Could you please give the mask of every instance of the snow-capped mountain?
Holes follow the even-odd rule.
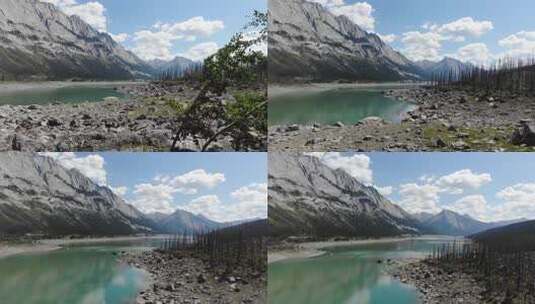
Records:
[[[412,79],[420,79],[421,69],[404,56],[382,41],[378,35],[366,32],[345,16],[336,16],[321,5],[303,0],[269,0],[269,65],[270,81],[281,82],[286,80],[319,81],[349,80],[358,81],[392,81]]]
[[[317,158],[303,155],[283,153],[269,153],[269,219],[275,234],[282,235],[303,234],[321,236],[340,236],[367,237],[392,236],[406,234],[420,234],[419,222],[398,206],[392,203],[384,197],[374,188],[363,184],[341,169],[334,170],[324,164]]]
[[[109,34],[99,32],[75,15],[69,17],[52,4],[41,2],[37,0],[0,0],[0,72],[4,79],[66,79],[73,78],[96,79],[128,79],[149,77],[154,71],[149,65],[114,41]]]
[[[15,152],[0,153],[0,233],[39,233],[64,235],[69,234],[105,235],[124,234],[153,231],[152,222],[145,215],[116,195],[107,187],[97,185],[90,179],[75,169],[68,170],[51,158],[34,154]]]

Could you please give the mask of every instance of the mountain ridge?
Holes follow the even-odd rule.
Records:
[[[465,214],[461,214],[451,210],[445,209],[436,214],[426,214],[426,216],[420,219],[421,223],[433,232],[440,234],[456,236],[466,236],[478,233],[492,229],[523,221],[522,219],[511,221],[483,222]],[[419,217],[417,214],[415,217]]]
[[[154,72],[152,68],[142,60],[113,40],[112,36],[97,31],[79,17],[75,15],[69,16],[65,14],[52,4],[33,0],[0,0],[0,42],[0,72],[6,79],[38,79],[61,80],[72,78],[93,79],[123,79],[148,78]]]
[[[268,196],[269,220],[275,235],[284,236],[300,234],[329,237],[334,236],[365,237],[372,237],[393,236],[407,234],[419,235],[421,231],[419,225],[408,213],[379,194],[375,188],[363,185],[343,170],[334,170],[328,167],[315,157],[295,154],[269,153],[269,187]]]
[[[269,48],[270,60],[269,67],[271,80],[280,82],[299,79],[303,81],[334,81],[338,80],[357,81],[383,81],[416,80],[420,79],[421,69],[398,52],[382,41],[378,35],[364,31],[345,16],[335,16],[320,4],[298,0],[271,0],[269,4]]]
[[[142,232],[153,233],[152,223],[138,210],[113,193],[108,187],[97,185],[87,177],[75,169],[67,169],[61,166],[53,159],[45,156],[16,152],[5,152],[0,154],[0,231],[4,233],[20,234],[25,233],[39,233],[63,235],[72,234],[93,235],[132,234]]]

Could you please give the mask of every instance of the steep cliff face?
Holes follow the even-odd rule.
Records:
[[[269,69],[271,81],[281,81],[292,79],[323,81],[344,80],[379,81],[419,79],[421,70],[409,60],[382,41],[378,35],[364,31],[345,16],[335,16],[319,4],[300,0],[269,0]]]
[[[342,170],[334,170],[324,165],[318,158],[293,154],[269,153],[269,219],[275,234],[281,235],[304,234],[323,236],[334,236],[338,235],[359,237],[388,236],[407,234],[419,234],[420,230],[416,219],[378,193],[375,188],[366,186]]]
[[[75,233],[97,235],[128,234],[139,232],[151,232],[153,223],[140,212],[113,193],[108,187],[99,186],[75,169],[67,170],[51,158],[32,154],[13,152],[0,153],[0,233],[44,233],[65,235]]]
[[[7,79],[23,79],[32,78],[55,79],[81,78],[96,79],[128,79],[144,77],[148,77],[150,73],[154,72],[152,68],[132,53],[126,50],[112,39],[108,34],[99,32],[83,21],[77,16],[68,16],[49,3],[45,3],[35,0],[0,0],[0,73]]]

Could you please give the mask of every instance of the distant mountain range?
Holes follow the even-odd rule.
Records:
[[[155,226],[158,231],[169,233],[207,232],[224,227],[226,225],[210,220],[203,216],[193,214],[183,210],[178,210],[171,214],[154,213],[146,215],[155,222]]]
[[[512,221],[488,222],[483,222],[475,219],[467,215],[462,215],[453,211],[448,210],[444,210],[439,213],[434,215],[429,213],[420,213],[413,216],[419,220],[423,226],[433,233],[437,234],[457,236],[467,236],[498,227],[505,226],[514,223],[525,221],[525,219],[520,219]]]
[[[310,81],[325,82],[341,80],[346,81],[385,81],[424,80],[429,79],[431,75],[449,70],[462,70],[470,66],[450,58],[446,58],[439,62],[413,62],[381,40],[377,34],[367,32],[343,15],[336,16],[320,4],[302,0],[270,0],[269,5],[269,66],[270,80],[274,82],[299,81]]]
[[[393,204],[379,193],[375,188],[364,185],[343,170],[334,170],[322,163],[318,158],[309,156],[285,153],[269,153],[269,220],[275,235],[300,235],[365,237],[371,237],[392,236],[406,234],[416,235],[424,232],[419,222],[397,205]]]
[[[469,63],[465,63],[453,58],[446,57],[440,61],[436,62],[427,60],[414,62],[415,64],[423,70],[424,76],[428,79],[432,77],[433,75],[437,76],[442,75],[446,75],[451,72],[453,75],[458,74],[471,70],[474,66]]]
[[[98,185],[75,169],[68,170],[51,158],[34,154],[15,152],[0,153],[0,234],[19,234],[34,233],[56,235],[80,234],[85,235],[124,235],[138,233],[194,233],[205,232],[253,221],[253,220],[230,223],[218,223],[200,215],[196,215],[179,209],[172,214],[157,213],[148,215],[144,214],[115,194],[107,187]]]
[[[181,73],[185,71],[190,68],[197,66],[201,64],[200,62],[196,62],[184,57],[177,56],[169,61],[158,59],[151,60],[147,62],[155,71],[155,73],[160,74],[166,72],[172,71],[174,72]]]
[[[444,210],[437,214],[427,213],[410,214],[384,197],[373,187],[364,185],[343,170],[330,168],[315,157],[297,154],[273,152],[269,154],[269,189],[268,193],[269,220],[275,236],[303,235],[325,237],[343,236],[350,237],[374,237],[429,234],[459,236],[467,236],[491,229],[525,221],[525,219],[487,223],[449,210]]]

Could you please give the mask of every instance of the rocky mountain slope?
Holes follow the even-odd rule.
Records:
[[[435,215],[422,217],[420,216],[414,216],[419,218],[423,226],[427,227],[429,231],[437,234],[457,236],[466,236],[499,227],[505,226],[523,221],[525,220],[521,219],[512,221],[488,222],[483,222],[475,219],[467,215],[463,215],[449,210],[445,210]]]
[[[383,42],[378,35],[365,31],[344,16],[335,16],[318,3],[314,3],[303,0],[270,0],[269,5],[269,65],[270,81],[275,82],[282,82],[286,80],[319,81],[349,80],[372,81],[392,81],[412,79],[420,79],[421,70],[415,64]]]
[[[421,232],[418,221],[402,209],[379,194],[375,188],[366,186],[342,170],[333,170],[322,163],[318,158],[302,155],[283,153],[269,153],[269,219],[275,235],[295,235],[302,234],[318,236],[338,236],[369,237],[390,236],[406,234],[417,234]]]
[[[211,231],[225,226],[223,224],[213,221],[203,216],[193,214],[183,210],[178,210],[171,214],[154,213],[147,216],[156,222],[156,228],[159,232],[177,234],[186,233],[198,233]]]
[[[13,152],[0,153],[0,233],[11,233],[15,234],[26,233],[102,235],[127,234],[142,232],[151,232],[153,223],[140,212],[113,193],[108,187],[101,187],[75,169],[67,170],[51,158],[32,154]]]
[[[439,76],[437,75],[452,73],[456,74],[470,70],[474,66],[469,63],[465,63],[453,58],[445,57],[445,58],[437,62],[425,60],[415,62],[415,64],[423,70],[426,78],[430,79],[434,75]]]
[[[4,79],[67,79],[72,78],[95,79],[127,79],[147,77],[154,72],[152,68],[132,53],[126,50],[112,39],[108,34],[99,32],[86,23],[76,15],[68,16],[50,3],[44,3],[37,0],[0,0],[0,73]]]

